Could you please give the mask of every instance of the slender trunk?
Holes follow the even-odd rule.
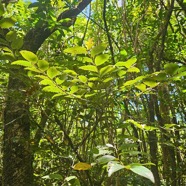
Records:
[[[176,159],[175,150],[173,146],[169,145],[171,142],[171,134],[166,130],[162,128],[164,128],[164,124],[168,124],[171,123],[170,112],[169,101],[170,103],[169,97],[168,90],[167,92],[167,87],[162,87],[159,89],[159,93],[160,101],[158,104],[158,100],[155,100],[156,109],[156,113],[158,121],[162,131],[161,133],[162,133],[161,139],[162,143],[161,148],[162,148],[163,166],[163,176],[166,181],[166,184],[169,185],[173,186],[177,186],[177,182],[176,177],[177,179],[176,166],[177,166]],[[161,109],[161,113],[160,111]]]
[[[30,148],[30,124],[28,114],[28,106],[25,93],[23,91],[25,87],[24,83],[13,74],[10,74],[8,88],[8,95],[6,103],[6,107],[4,111],[4,142],[3,149],[4,147],[3,166],[3,186],[20,186],[20,184],[29,186],[33,186],[33,179],[32,174],[33,176],[32,161],[32,156]],[[21,73],[18,70],[17,73]]]
[[[158,149],[157,145],[158,139],[155,131],[149,131],[148,137],[150,149],[151,161],[151,162],[155,164],[155,166],[151,166],[151,170],[154,176],[155,180],[155,186],[159,186],[161,185],[160,182],[160,178],[158,168]],[[149,124],[152,125],[155,121],[154,105],[153,96],[151,95],[149,95],[148,105],[149,117]]]

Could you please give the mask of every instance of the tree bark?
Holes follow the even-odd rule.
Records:
[[[4,142],[3,173],[3,186],[18,186],[23,185],[32,186],[33,181],[32,160],[32,155],[30,147],[30,124],[28,115],[28,111],[29,111],[27,102],[25,94],[23,90],[26,85],[14,74],[10,74],[8,88],[6,106],[4,113]]]

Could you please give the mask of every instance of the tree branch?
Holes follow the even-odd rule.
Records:
[[[81,13],[91,2],[93,0],[82,0],[78,5],[77,7],[73,9],[67,10],[60,14],[57,20],[60,21],[62,19],[69,18],[73,18],[77,17],[77,15]]]
[[[53,32],[57,30],[56,28],[52,30],[50,30],[47,23],[44,24],[44,25],[38,28],[34,28],[29,31],[26,35],[24,39],[24,44],[22,48],[26,50],[29,50],[35,53],[36,53],[43,43]],[[92,0],[82,0],[78,5],[76,8],[67,10],[60,14],[60,16],[56,19],[59,21],[63,19],[68,18],[72,19],[76,17],[77,17],[78,13],[79,14],[90,4]],[[63,25],[63,24],[66,24],[62,22],[62,26],[66,26],[70,27],[73,23],[72,21],[71,23],[67,25]]]
[[[109,44],[111,54],[112,58],[112,60],[113,66],[115,64],[114,53],[111,39],[110,35],[109,30],[106,19],[106,4],[107,0],[104,0],[103,16],[103,18],[105,29],[107,36]]]

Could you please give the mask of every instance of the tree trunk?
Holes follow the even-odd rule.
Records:
[[[3,172],[3,186],[33,186],[33,179],[32,174],[33,176],[32,163],[32,156],[30,148],[30,124],[28,114],[28,106],[25,93],[23,92],[25,85],[21,80],[16,77],[16,73],[10,74],[8,88],[8,93],[7,91],[8,96],[6,102],[6,107],[4,113],[4,141]],[[17,77],[20,72],[16,70],[17,72]]]
[[[154,176],[155,180],[155,186],[159,186],[161,185],[160,182],[160,178],[158,168],[158,148],[157,144],[158,140],[156,133],[157,132],[151,131],[149,131],[148,137],[150,149],[151,161],[151,162],[155,164],[155,166],[151,166],[151,170]],[[149,100],[147,100],[148,102],[149,118],[149,125],[152,125],[155,121],[155,115],[154,106],[153,95],[149,95]]]

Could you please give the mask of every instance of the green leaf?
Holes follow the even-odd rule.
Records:
[[[4,13],[5,12],[4,7],[1,2],[0,4],[0,15],[1,17]]]
[[[162,81],[167,79],[167,76],[165,72],[159,72],[153,79],[158,81]]]
[[[120,53],[121,55],[126,56],[127,56],[127,54],[126,50],[121,50]]]
[[[59,180],[64,178],[59,174],[55,173],[56,174],[52,174],[41,177],[44,179],[55,179]]]
[[[82,59],[83,63],[88,62],[88,63],[92,63],[93,61],[91,58],[87,57],[83,57]]]
[[[18,34],[14,31],[9,31],[6,35],[6,40],[10,42],[11,42],[16,39],[17,35]]]
[[[131,67],[126,71],[128,72],[132,72],[139,73],[140,72],[139,68],[135,67]]]
[[[5,52],[0,54],[0,59],[3,60],[7,60],[14,61],[15,59],[15,55],[14,57],[13,53]]]
[[[137,59],[136,57],[133,57],[131,58],[125,62],[125,66],[126,68],[130,68],[132,65],[136,63]]]
[[[69,69],[62,71],[67,74],[72,74],[70,75],[76,76],[77,74],[74,70],[70,70]]]
[[[87,54],[87,52],[86,48],[80,46],[76,46],[74,47],[65,49],[64,51],[65,53],[69,53],[74,55],[81,54]]]
[[[103,80],[104,84],[105,83],[113,80],[115,78],[111,77],[109,77]]]
[[[47,71],[47,75],[52,79],[61,73],[54,67],[50,67]]]
[[[18,60],[11,63],[13,65],[18,65],[26,67],[31,67],[31,65],[32,67],[31,62],[23,60]]]
[[[92,81],[96,81],[100,78],[96,77],[91,77],[87,80]]]
[[[59,87],[53,86],[47,86],[42,89],[42,90],[46,92],[59,93],[63,92],[60,90],[62,89],[57,88]]]
[[[55,81],[57,85],[61,85],[65,80],[63,79],[59,79],[58,76],[55,80]]]
[[[109,177],[114,173],[122,169],[124,169],[124,166],[120,164],[113,162],[109,162],[108,165],[108,177]]]
[[[73,86],[69,89],[71,90],[70,93],[71,94],[73,94],[78,91],[79,87],[78,89],[78,86]]]
[[[176,73],[179,68],[179,66],[175,63],[169,63],[164,66],[165,70],[168,74],[173,75]]]
[[[130,119],[125,122],[130,123],[131,123],[136,126],[136,127],[140,129],[144,129],[144,125],[141,124],[131,119]]]
[[[97,159],[97,162],[101,164],[105,164],[116,159],[114,156],[110,155],[105,155]]]
[[[98,72],[98,70],[96,66],[90,65],[85,65],[87,66],[82,66],[78,68],[80,69],[88,71],[97,72]]]
[[[19,37],[15,37],[17,38],[13,40],[11,44],[12,49],[20,49],[23,45],[23,38]]]
[[[25,69],[33,72],[40,73],[41,73],[41,71],[37,69],[38,68],[31,66],[33,67],[26,67]]]
[[[138,81],[134,80],[130,80],[126,82],[125,81],[124,86],[132,86],[133,85]]]
[[[146,124],[141,124],[131,119],[130,119],[125,122],[130,123],[131,123],[137,127],[138,128],[142,130],[149,131],[158,130],[158,128],[156,127],[150,126],[144,125]]]
[[[49,68],[49,63],[45,60],[38,60],[38,63],[37,64],[40,70],[45,71]]]
[[[164,128],[167,129],[168,129],[172,128],[176,126],[176,124],[164,124]]]
[[[65,180],[66,181],[70,183],[70,186],[81,186],[79,181],[77,177],[75,176],[68,176],[70,177],[66,177]]]
[[[103,76],[108,74],[114,71],[116,69],[111,65],[107,65],[109,66],[106,66],[100,69],[100,74],[103,78]]]
[[[101,53],[106,49],[107,45],[105,44],[101,44],[93,48],[91,52],[91,56],[94,57],[99,54]]]
[[[130,68],[135,62],[136,64],[137,59],[134,57],[132,58],[131,58],[125,62],[117,62],[115,65],[115,66],[122,67],[122,66],[128,68]]]
[[[85,98],[89,98],[95,95],[97,93],[93,93],[89,94],[85,94]]]
[[[102,65],[103,64],[109,59],[109,55],[107,54],[102,54],[97,56],[96,55],[95,62],[96,66]]]
[[[158,130],[158,128],[156,127],[144,125],[143,127],[145,131],[149,131]]]
[[[123,70],[119,70],[117,73],[118,76],[121,77],[125,75],[127,71]]]
[[[87,77],[83,75],[79,75],[78,78],[79,78],[81,82],[86,83],[87,81]]]
[[[25,50],[24,50],[20,51],[20,52],[22,56],[22,57],[31,62],[34,64],[38,61],[38,60],[37,56],[33,53],[29,51]]]
[[[160,82],[148,81],[144,81],[143,83],[150,87],[151,88],[152,88],[156,87],[159,83]]]
[[[52,80],[48,79],[43,79],[45,80],[40,81],[40,85],[48,85],[55,86],[54,82]]]
[[[10,18],[4,18],[0,20],[0,27],[3,28],[9,28],[13,26],[15,24],[16,20],[12,17]]]
[[[55,173],[56,174],[51,174],[48,176],[52,179],[55,179],[60,180],[64,178],[59,174]]]
[[[34,76],[42,79],[48,79],[48,77],[44,75],[36,75]]]
[[[1,45],[8,46],[9,46],[9,42],[8,44],[7,40],[0,38],[0,41]]]
[[[147,168],[139,164],[140,165],[136,164],[132,164],[128,166],[131,167],[129,169],[133,172],[150,180],[154,183],[155,183],[154,177],[151,171]]]
[[[142,91],[142,92],[146,91],[146,85],[142,83],[135,86],[135,87]]]
[[[95,87],[94,86],[94,83],[92,82],[88,82],[88,86],[91,88]]]

